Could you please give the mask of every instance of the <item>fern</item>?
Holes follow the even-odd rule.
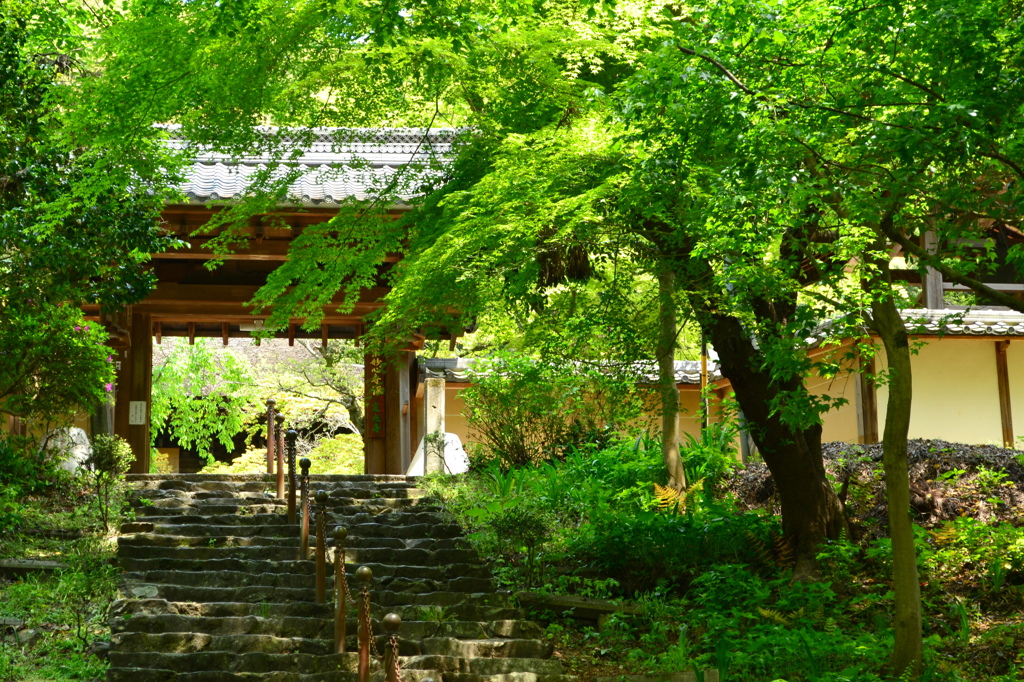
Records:
[[[789,625],[791,621],[780,612],[776,610],[758,607],[758,613],[764,618],[781,626],[785,627]]]
[[[782,536],[772,530],[772,537],[775,554],[775,561],[781,567],[785,567],[792,566],[795,562],[795,555],[791,543]]]
[[[677,513],[681,513],[686,510],[692,495],[702,488],[705,479],[701,478],[685,490],[678,490],[674,488],[662,486],[656,483],[654,485],[655,495],[658,507],[662,509],[674,509]]]
[[[929,535],[934,539],[937,544],[942,545],[950,544],[956,540],[958,535],[956,527],[952,524],[945,524],[942,528],[933,531],[929,531]]]

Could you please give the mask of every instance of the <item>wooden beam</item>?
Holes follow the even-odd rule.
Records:
[[[1004,448],[1014,448],[1014,434],[1013,430],[1007,355],[1008,340],[995,341],[997,378],[1003,440]]]
[[[156,344],[162,344],[162,321],[155,321],[154,323]]]
[[[861,444],[873,444],[879,442],[877,403],[877,397],[875,385],[868,377],[875,375],[875,363],[873,357],[866,359],[860,354],[861,365],[858,375],[859,384],[858,389],[859,398],[858,405],[859,438]]]
[[[322,348],[327,348],[329,337],[329,326],[326,324],[322,324],[321,328]]]
[[[222,340],[223,346],[228,346],[229,344],[230,324],[224,321],[221,326]]]
[[[295,343],[296,333],[296,324],[288,324],[288,345],[293,347]]]
[[[195,322],[189,322],[188,325],[187,332],[189,343],[190,345],[194,345],[195,341],[195,326],[196,328]]]

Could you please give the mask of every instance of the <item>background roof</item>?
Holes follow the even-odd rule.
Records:
[[[290,172],[298,172],[298,178],[290,183],[285,204],[334,206],[347,197],[363,199],[373,195],[394,179],[400,169],[406,168],[409,177],[402,179],[398,194],[405,200],[411,199],[424,179],[437,174],[437,162],[449,156],[459,130],[400,128],[374,129],[321,128],[304,131],[296,131],[267,127],[259,129],[267,138],[266,150],[260,153],[236,156],[191,143],[181,135],[180,126],[164,126],[169,133],[166,143],[169,148],[182,152],[193,160],[186,179],[180,187],[191,203],[242,198],[259,171],[273,168],[272,177],[278,180]],[[287,150],[275,155],[272,150]]]

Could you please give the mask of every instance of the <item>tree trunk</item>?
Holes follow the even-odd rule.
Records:
[[[911,680],[921,679],[923,658],[921,599],[910,507],[907,444],[911,412],[912,380],[909,344],[905,326],[893,299],[890,283],[888,289],[872,303],[873,322],[886,350],[889,372],[887,411],[883,437],[883,460],[893,561],[893,580],[895,599],[895,645],[892,662],[897,675],[901,677],[907,669],[911,670]],[[887,275],[888,263],[881,263],[881,271]]]
[[[706,327],[718,356],[722,373],[730,382],[745,416],[750,433],[772,475],[779,496],[784,536],[795,554],[794,578],[799,579],[815,579],[818,575],[816,556],[818,547],[824,539],[837,539],[846,527],[846,512],[827,478],[822,457],[820,424],[802,430],[786,423],[771,408],[773,401],[782,392],[802,389],[802,377],[796,377],[783,381],[774,378],[759,362],[759,352],[737,319],[729,316],[712,314],[706,318]]]
[[[658,271],[659,291],[659,333],[657,353],[662,414],[662,453],[668,476],[668,486],[680,490],[684,490],[687,484],[679,449],[679,427],[678,423],[679,403],[679,396],[675,378],[675,368],[674,364],[677,329],[676,310],[674,298],[674,273],[666,266]]]

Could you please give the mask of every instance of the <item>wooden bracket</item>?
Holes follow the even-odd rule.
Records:
[[[296,328],[296,324],[288,324],[288,346],[294,346],[295,342]]]
[[[322,324],[321,327],[322,343],[322,347],[326,348],[328,344],[329,332],[329,326],[326,324]]]
[[[162,344],[162,322],[156,321],[154,324],[154,334],[156,342],[158,345]]]
[[[221,326],[222,338],[222,342],[224,346],[229,345],[229,334],[230,330],[229,323],[224,322]]]
[[[189,322],[187,326],[187,331],[189,343],[190,345],[194,345],[195,341],[195,322]]]

